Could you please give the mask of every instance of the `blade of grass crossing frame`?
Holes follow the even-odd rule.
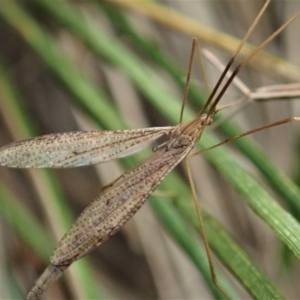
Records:
[[[236,141],[232,144],[236,147],[245,155],[249,158],[261,173],[267,180],[274,190],[282,196],[284,200],[292,209],[297,216],[300,216],[300,191],[293,181],[292,181],[272,163],[269,157],[251,140],[247,138],[243,138]],[[175,61],[171,61],[170,58],[154,46],[153,43],[146,41],[144,37],[139,36],[126,20],[119,10],[115,9],[115,7],[103,2],[101,4],[109,18],[112,20],[112,25],[116,27],[119,31],[123,32],[133,40],[147,56],[147,58],[166,70],[181,88],[184,87],[182,79],[184,72],[177,66]],[[235,124],[231,121],[226,121],[217,128],[227,137],[231,137],[242,133],[237,124]],[[192,85],[189,90],[189,100],[199,109],[203,106],[204,98]],[[215,119],[218,120],[222,118],[220,113]],[[162,107],[161,112],[165,111]]]

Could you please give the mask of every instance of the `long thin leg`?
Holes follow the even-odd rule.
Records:
[[[292,117],[285,119],[270,123],[266,125],[255,128],[238,135],[227,139],[217,144],[205,149],[192,153],[188,156],[195,156],[211,150],[225,144],[229,142],[231,142],[242,137],[249,135],[262,130],[273,127],[288,123],[293,122],[300,122],[300,117]]]
[[[195,38],[193,38],[191,52],[190,56],[188,69],[185,86],[183,99],[181,108],[180,115],[179,124],[181,124],[182,123],[184,108],[187,101],[189,87],[190,81],[193,65],[195,51],[196,45],[197,42]]]
[[[278,35],[287,27],[300,16],[300,11],[295,14],[285,23],[277,30],[264,41],[260,46],[255,49],[236,67],[227,81],[213,102],[207,115],[207,119],[214,114],[217,105],[220,100],[237,74],[238,74],[241,68],[254,56],[260,51],[267,45]],[[201,130],[199,132],[198,140],[200,140],[201,136],[205,127],[204,125]],[[225,70],[221,75],[220,79],[226,75]],[[226,66],[226,71],[228,67],[230,63]]]
[[[197,201],[197,196],[194,184],[192,177],[191,170],[188,164],[187,159],[184,159],[184,163],[187,171],[188,178],[192,193],[194,203],[199,221],[203,239],[204,244],[210,268],[211,277],[214,284],[221,293],[228,299],[230,299],[230,298],[226,292],[219,284],[217,280],[213,263],[213,261],[210,248],[207,237],[204,222],[202,217],[200,205],[198,199]]]
[[[214,97],[216,94],[228,71],[234,62],[241,49],[246,42],[256,26],[261,17],[265,11],[271,0],[267,0],[257,16],[248,30],[246,34],[240,43],[236,50],[227,64],[212,92],[209,97],[208,102],[211,102]],[[211,107],[208,115],[211,114],[214,109],[231,82],[235,76],[237,74],[235,74],[231,80],[229,79],[214,101]],[[200,111],[197,116],[199,117],[203,114],[203,109]],[[202,130],[200,135],[201,137],[202,132]],[[251,54],[247,57],[248,58]]]
[[[212,105],[210,111],[212,112],[215,108],[218,103],[235,77],[243,66],[253,57],[260,51],[265,47],[277,36],[287,27],[295,20],[300,16],[300,11],[294,15],[285,23],[264,41],[260,46],[255,49],[236,67],[220,92],[217,96]]]

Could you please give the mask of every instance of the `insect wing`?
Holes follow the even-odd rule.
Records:
[[[118,231],[120,227],[132,217],[144,203],[151,194],[165,177],[187,154],[194,147],[194,143],[178,148],[173,148],[168,151],[164,149],[158,152],[154,155],[125,173],[110,185],[104,188],[99,195],[82,213],[70,229],[59,243],[51,258],[51,263],[55,265],[67,265],[85,255],[91,250],[101,244]]]
[[[65,133],[50,134],[16,142],[0,148],[0,165],[15,168],[66,168],[82,166],[104,162],[130,155],[141,150],[155,140],[163,135],[168,133],[172,127],[155,127],[151,128],[128,130],[104,131],[90,131],[86,132],[82,131]]]

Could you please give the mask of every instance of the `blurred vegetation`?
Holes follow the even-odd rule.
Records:
[[[245,3],[237,2],[240,10],[228,2],[201,3],[192,2],[184,8],[174,2],[172,7],[152,4],[147,7],[148,18],[141,12],[144,1],[131,2],[132,8],[126,9],[117,1],[59,2],[43,0],[26,2],[6,1],[0,7],[1,40],[0,59],[0,78],[1,146],[13,141],[52,132],[97,129],[122,129],[132,127],[175,125],[178,121],[192,35],[200,38],[202,43],[211,47],[226,61],[237,44],[235,39],[219,31],[213,30],[202,36],[206,28],[197,27],[201,16],[196,14],[196,21],[182,15],[201,13],[205,6],[217,26],[233,31],[239,27],[243,35],[250,24],[242,23],[244,13],[252,21],[260,6],[251,17]],[[300,190],[286,174],[296,169],[296,154],[293,150],[299,128],[290,124],[282,129],[267,130],[258,136],[259,145],[251,138],[243,138],[226,147],[221,147],[191,160],[200,202],[204,204],[203,215],[210,245],[215,255],[222,264],[217,264],[219,282],[233,299],[251,297],[255,299],[296,298],[300,293],[297,281],[300,253],[300,227],[296,220],[300,211]],[[47,291],[48,298],[96,299],[109,298],[151,299],[158,298],[223,298],[211,283],[207,260],[197,233],[199,225],[184,170],[179,167],[162,182],[159,193],[149,200],[162,229],[145,206],[116,237],[71,267],[66,276]],[[1,270],[0,297],[14,299],[23,298],[48,263],[53,248],[84,207],[95,197],[101,187],[117,176],[114,165],[91,167],[67,170],[0,170]],[[223,122],[215,131],[218,137],[208,129],[199,144],[200,148],[206,148],[225,138],[266,122],[293,115],[290,111],[297,111],[297,100],[278,103],[254,104],[232,120]],[[296,65],[262,52],[240,76],[252,86],[285,83],[299,77],[300,71]],[[190,86],[189,103],[185,110],[184,119],[191,119],[203,104],[207,93],[197,83]],[[274,4],[259,26],[260,31],[252,40],[261,40],[281,25],[275,17],[282,9]],[[289,49],[288,36],[277,39],[268,50],[279,53]],[[151,151],[117,162],[123,170],[132,167]],[[283,244],[289,251],[290,265],[281,258]],[[230,101],[240,98],[235,90],[229,90]],[[284,9],[297,10],[286,1]],[[297,31],[295,24],[288,30]],[[200,78],[195,70],[194,79]]]

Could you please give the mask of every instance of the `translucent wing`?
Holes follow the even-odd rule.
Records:
[[[151,157],[125,173],[111,184],[102,189],[100,194],[82,213],[59,243],[51,258],[51,263],[46,269],[28,295],[27,299],[35,299],[45,291],[62,273],[71,263],[85,255],[93,249],[101,244],[114,234],[134,215],[169,172],[181,161],[194,146],[194,141],[189,144],[178,148],[173,148],[168,151],[166,148],[157,152]]]
[[[159,151],[149,158],[132,169],[126,172],[111,184],[102,189],[100,194],[82,213],[59,243],[57,248],[50,259],[53,264],[62,265],[69,264],[83,256],[93,248],[99,245],[105,241],[112,235],[117,232],[120,227],[133,216],[165,177],[186,155],[194,146],[192,142],[191,144],[178,148],[173,148],[168,151],[165,149]]]
[[[86,132],[82,131],[65,133],[51,134],[41,136],[26,140],[15,142],[0,148],[0,165],[9,167],[20,168],[65,168],[82,166],[104,162],[114,159],[130,155],[139,151],[163,135],[168,133],[172,127],[156,127],[152,128],[129,130],[103,131],[92,131]]]

